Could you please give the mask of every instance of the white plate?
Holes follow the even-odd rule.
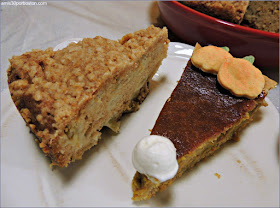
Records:
[[[127,206],[218,206],[247,206],[258,207],[279,206],[279,154],[278,150],[279,124],[278,112],[271,102],[267,99],[269,106],[261,108],[252,123],[242,131],[239,142],[229,142],[212,157],[203,161],[177,181],[165,191],[148,201],[135,203],[131,200],[132,194],[131,181],[135,172],[131,160],[131,153],[136,143],[144,136],[149,135],[149,129],[152,129],[158,115],[165,102],[175,87],[192,52],[193,47],[179,43],[170,43],[168,55],[151,83],[151,92],[141,106],[139,111],[123,116],[120,134],[115,134],[107,130],[103,133],[103,138],[97,146],[86,152],[82,160],[78,161],[63,169],[56,167],[53,171],[49,167],[49,161],[42,153],[29,130],[12,102],[8,90],[4,90],[1,94],[1,197],[1,206],[18,206],[22,207],[39,206],[80,206],[116,206],[120,207]],[[220,174],[220,179],[214,174]]]

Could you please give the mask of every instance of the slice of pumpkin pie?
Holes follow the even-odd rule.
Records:
[[[253,65],[246,60],[242,60],[236,59],[230,55],[225,55],[225,50],[213,46],[207,47],[202,47],[197,44],[192,57],[187,64],[178,84],[165,104],[152,130],[150,138],[145,138],[145,141],[140,141],[136,146],[133,157],[134,166],[138,170],[134,176],[132,183],[134,201],[146,200],[155,195],[157,191],[162,191],[185,172],[191,168],[202,159],[214,153],[222,144],[238,135],[239,131],[253,119],[253,116],[261,106],[266,106],[265,98],[271,88],[275,87],[276,82],[262,75],[258,69],[252,69]],[[159,137],[164,137],[170,140],[176,149],[174,156],[179,166],[177,172],[176,165],[172,162],[173,158],[173,147]],[[258,79],[257,84],[262,87],[258,94],[254,95],[256,89],[251,89],[252,78]],[[233,94],[236,90],[230,90],[231,85],[236,86],[240,86],[242,93],[237,89],[237,95]],[[216,56],[221,56],[225,59],[216,58],[219,63],[211,63]],[[245,89],[246,80],[250,82]],[[236,66],[240,72],[234,71]],[[238,83],[240,77],[243,84]],[[246,97],[248,91],[250,96]]]
[[[44,153],[51,158],[52,164],[64,167],[71,162],[82,158],[83,153],[98,143],[101,136],[101,130],[105,125],[117,133],[119,129],[119,119],[123,113],[137,110],[139,105],[145,98],[149,91],[149,82],[161,64],[162,60],[166,57],[169,42],[166,28],[161,29],[153,26],[127,35],[118,41],[110,40],[102,37],[86,38],[77,43],[72,43],[64,49],[55,51],[51,48],[44,50],[33,50],[20,56],[13,56],[10,60],[10,67],[8,71],[8,82],[11,95],[14,102],[20,113],[31,130],[35,134]]]

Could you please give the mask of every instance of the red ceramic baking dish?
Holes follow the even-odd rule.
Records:
[[[195,45],[196,41],[203,45],[208,45],[210,44],[218,46],[228,46],[232,55],[236,57],[243,57],[249,55],[253,55],[255,58],[255,65],[261,69],[267,68],[279,70],[279,33],[267,32],[251,28],[230,23],[204,14],[196,11],[176,1],[159,1],[158,3],[162,19],[170,30],[176,35],[188,44]]]

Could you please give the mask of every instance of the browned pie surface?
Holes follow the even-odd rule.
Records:
[[[221,133],[230,128],[248,112],[252,110],[255,107],[257,99],[264,99],[265,96],[262,94],[254,100],[250,100],[246,98],[238,98],[232,95],[226,90],[220,86],[215,75],[205,73],[193,66],[190,61],[189,61],[177,86],[163,108],[156,122],[151,134],[164,136],[170,139],[177,149],[177,158],[178,158],[192,151],[202,143],[211,138],[217,137]]]

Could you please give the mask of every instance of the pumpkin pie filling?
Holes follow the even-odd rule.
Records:
[[[236,137],[241,129],[251,121],[252,117],[259,107],[267,105],[264,99],[268,93],[269,90],[275,86],[275,82],[265,76],[265,86],[261,94],[254,99],[250,99],[234,96],[220,85],[215,75],[204,72],[194,66],[189,59],[189,61],[178,84],[170,97],[166,102],[157,120],[151,133],[153,135],[157,135],[166,137],[170,139],[176,148],[177,160],[179,167],[177,174],[171,179],[161,183],[153,183],[143,174],[136,172],[132,182],[133,194],[133,200],[137,201],[150,199],[156,192],[164,190],[168,186],[176,179],[202,159],[212,154],[225,142]]]

